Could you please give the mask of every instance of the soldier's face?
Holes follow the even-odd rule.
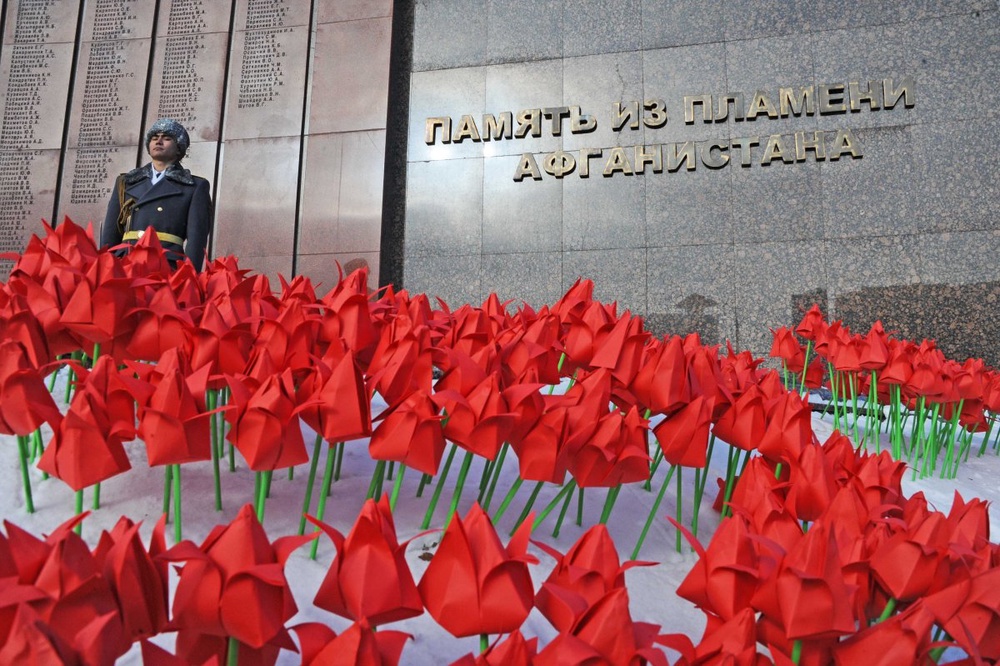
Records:
[[[172,136],[162,133],[158,133],[151,136],[148,146],[148,152],[153,159],[164,162],[176,162],[180,155],[179,149],[175,140]]]

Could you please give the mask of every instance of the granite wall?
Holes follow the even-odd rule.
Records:
[[[659,332],[698,330],[707,338],[767,353],[770,327],[797,322],[802,306],[817,300],[858,328],[880,317],[906,335],[937,337],[950,353],[980,355],[999,362],[996,307],[1000,286],[997,143],[1000,136],[996,71],[1000,71],[1000,13],[994,0],[843,2],[608,0],[417,0],[412,8],[412,47],[408,46],[407,163],[395,171],[406,208],[392,241],[407,289],[435,294],[454,304],[480,301],[490,292],[538,305],[555,300],[579,275],[595,280],[597,295],[639,313]],[[485,113],[499,120],[511,111],[512,138],[486,124]],[[813,114],[789,104],[806,88],[813,97]],[[712,95],[708,121],[702,115],[708,105],[684,101]],[[634,100],[640,112],[614,128]],[[664,168],[656,173],[654,157],[636,157],[659,150]],[[540,136],[530,121],[533,108],[541,111]],[[696,151],[690,162],[669,163],[689,149]]]

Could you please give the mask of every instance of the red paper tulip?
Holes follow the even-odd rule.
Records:
[[[794,333],[788,328],[783,326],[772,330],[773,342],[768,356],[775,358],[781,358],[788,370],[800,372],[803,368],[805,360],[804,349],[795,337]]]
[[[751,531],[746,519],[737,514],[721,523],[707,549],[701,547],[693,538],[689,538],[699,552],[699,559],[677,589],[677,595],[690,601],[707,613],[711,613],[726,621],[733,619],[742,611],[750,607],[750,603],[764,576],[756,547],[751,538]]]
[[[565,444],[570,421],[570,411],[562,401],[561,397],[545,396],[548,407],[522,438],[511,440],[511,445],[517,455],[520,477],[527,481],[546,481],[560,485],[564,483],[570,454]]]
[[[994,567],[926,598],[924,603],[934,617],[938,625],[942,626],[957,644],[969,654],[990,663],[1000,659],[1000,568]]]
[[[113,375],[117,377],[111,357],[101,357],[81,390],[75,394],[66,414],[38,462],[38,468],[60,479],[77,491],[128,470],[131,466],[122,443],[135,437],[132,399],[129,395],[125,409],[117,409],[116,405],[124,396],[106,390],[119,381],[109,379]]]
[[[559,318],[554,315],[545,314],[529,322],[520,321],[518,327],[512,327],[498,334],[498,344],[500,345],[504,386],[510,387],[526,381],[536,381],[548,385],[558,384],[560,380],[558,343],[560,330]]]
[[[567,440],[566,447],[570,453],[568,469],[580,487],[612,487],[622,484],[648,479],[650,459],[646,447],[647,420],[639,416],[637,407],[633,407],[624,415],[616,410],[606,414],[599,419],[593,431],[582,437],[576,432]]]
[[[132,358],[148,361],[156,361],[168,350],[178,348],[183,349],[189,356],[192,347],[195,325],[191,310],[181,307],[176,295],[168,286],[164,285],[154,291],[147,303],[138,304],[135,310],[135,327],[125,347]]]
[[[894,534],[871,556],[870,565],[875,577],[898,601],[906,602],[915,600],[946,585],[948,570],[946,556],[950,531],[945,516],[939,513],[931,513],[908,529]]]
[[[405,559],[405,545],[398,544],[388,497],[384,495],[378,503],[371,499],[366,502],[346,539],[340,532],[322,523],[315,521],[333,541],[336,549],[336,556],[314,599],[314,605],[355,621],[364,619],[371,625],[380,625],[423,614],[423,605]]]
[[[833,656],[838,666],[852,666],[862,663],[873,666],[895,666],[899,664],[911,664],[924,663],[920,660],[930,651],[931,630],[935,619],[922,605],[915,605],[900,613],[870,627],[862,627],[859,632],[843,641],[834,649]]]
[[[163,554],[162,558],[169,562],[186,561],[185,565],[179,569],[179,579],[174,597],[172,626],[182,633],[191,632],[196,636],[233,637],[255,649],[268,644],[289,649],[295,648],[284,626],[297,610],[283,572],[284,565],[292,551],[314,537],[281,537],[272,544],[268,539],[251,506],[246,504],[229,525],[215,527],[202,544],[197,547],[190,541],[183,541]]]
[[[369,368],[369,387],[380,394],[390,406],[398,405],[413,393],[419,391],[430,393],[432,378],[432,362],[430,354],[429,332],[427,328],[413,323],[409,318],[401,316],[382,332],[382,337],[374,352]]]
[[[537,651],[538,638],[525,639],[519,630],[516,630],[502,641],[490,646],[486,651],[476,656],[468,654],[453,662],[450,666],[533,666]]]
[[[373,459],[399,462],[430,475],[436,475],[446,446],[440,422],[443,418],[435,404],[428,395],[421,392],[413,392],[399,405],[382,416],[383,421],[375,428],[369,443],[369,454]]]
[[[353,352],[364,366],[370,361],[374,346],[378,340],[378,335],[370,308],[368,289],[368,269],[358,269],[338,282],[319,302],[322,307],[321,328],[320,339],[328,341],[341,339]]]
[[[707,449],[711,426],[712,404],[711,400],[699,395],[686,405],[659,423],[653,430],[655,436],[664,454],[664,459],[673,465],[696,468],[703,468],[706,464]]]
[[[463,520],[456,516],[445,531],[439,546],[418,587],[425,606],[433,618],[452,635],[459,637],[483,634],[509,633],[520,627],[532,608],[534,597],[531,578],[526,564],[538,561],[526,553],[532,520],[525,521],[512,538],[507,547],[503,547],[490,520],[478,504],[474,504]]]
[[[168,352],[157,366],[165,374],[159,379],[154,391],[141,411],[138,433],[146,445],[148,461],[151,466],[177,464],[211,459],[211,443],[210,420],[213,416],[206,411],[205,399],[210,367],[205,366],[195,372],[185,370],[186,360],[180,360],[175,352]]]
[[[305,380],[300,390],[304,397],[301,414],[303,420],[328,442],[340,442],[372,435],[371,402],[366,390],[363,376],[352,352],[348,352],[338,359],[326,358],[316,363],[312,374]]]
[[[804,338],[811,341],[815,341],[820,334],[828,327],[824,316],[820,310],[818,305],[814,304],[804,316],[794,331]]]
[[[56,430],[59,426],[62,416],[38,371],[31,365],[24,348],[19,342],[8,340],[0,344],[0,394],[4,395],[0,403],[0,433],[27,436],[47,422]]]
[[[821,448],[812,445],[803,447],[799,456],[792,464],[791,481],[786,500],[786,505],[793,515],[801,521],[813,521],[820,516],[829,504],[838,489],[834,479],[832,466]]]
[[[97,564],[109,584],[118,604],[126,638],[132,642],[157,635],[166,629],[168,622],[168,573],[165,563],[155,561],[158,555],[166,550],[164,533],[165,527],[165,517],[160,520],[153,531],[148,550],[143,546],[138,531],[141,524],[134,524],[123,516],[110,532],[103,532],[94,553]]]
[[[752,387],[745,392],[726,410],[715,424],[713,431],[716,436],[731,445],[747,451],[755,449],[762,439],[765,431],[766,415],[761,395],[757,387]]]
[[[601,661],[574,661],[569,663],[601,663],[616,664],[649,663],[655,666],[667,666],[668,662],[664,654],[654,644],[659,626],[633,622],[628,608],[629,602],[627,589],[620,587],[612,590],[602,597],[580,617],[569,631],[562,634],[541,652],[534,663],[539,664],[566,663],[552,660],[563,656],[555,654],[572,648],[574,641],[570,641],[568,646],[561,638],[571,636],[592,649]]]
[[[824,524],[817,522],[785,557],[774,574],[759,588],[752,601],[753,606],[759,610],[771,621],[781,628],[782,634],[789,642],[801,639],[825,639],[853,633],[857,624],[851,612],[853,591],[843,580],[837,546],[831,530]]]
[[[688,368],[681,338],[677,336],[672,336],[661,343],[654,343],[648,346],[642,360],[643,362],[630,387],[639,402],[653,413],[660,414],[670,414],[691,402],[691,393],[688,378]]]
[[[272,375],[254,390],[250,384],[232,378],[229,384],[232,391],[232,402],[235,408],[227,411],[226,418],[233,426],[226,437],[240,450],[252,471],[275,470],[294,466],[309,461],[302,436],[295,397],[295,389],[291,370],[287,369],[283,373]]]
[[[401,654],[406,642],[412,637],[404,632],[380,630],[375,633],[363,620],[352,625],[339,635],[327,626],[317,623],[303,623],[293,627],[302,646],[302,666],[394,666],[400,662]]]
[[[109,254],[101,254],[86,273],[86,279],[80,282],[66,304],[60,320],[62,324],[91,346],[95,343],[103,344],[103,351],[112,354],[125,351],[118,348],[134,328],[134,317],[132,313],[136,304],[131,282],[125,275],[115,257]]]
[[[777,461],[789,462],[798,459],[803,449],[813,445],[812,418],[808,397],[787,391],[772,407],[767,415],[765,431],[758,445],[758,449],[761,454]]]
[[[623,566],[620,562],[618,553],[606,527],[599,524],[586,531],[576,542],[565,555],[542,543],[535,544],[556,560],[556,565],[536,595],[535,605],[558,631],[569,631],[580,617],[611,590],[625,587],[625,571],[632,567],[652,564],[647,562],[630,561]]]
[[[495,459],[501,446],[507,439],[515,423],[515,415],[509,411],[500,389],[497,375],[491,375],[465,395],[453,391],[437,391],[433,397],[435,404],[439,405],[447,417],[444,427],[444,435],[464,449],[491,460]]]

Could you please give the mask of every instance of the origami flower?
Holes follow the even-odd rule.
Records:
[[[426,327],[415,324],[408,317],[399,316],[382,332],[382,336],[373,354],[368,369],[369,388],[378,392],[390,406],[398,405],[414,392],[421,391],[430,394],[432,377],[432,362],[430,354],[429,332]]]
[[[185,565],[179,568],[179,579],[174,597],[172,626],[182,634],[189,632],[195,636],[232,637],[254,649],[269,645],[295,650],[284,624],[298,611],[284,576],[283,567],[292,551],[310,540],[312,536],[279,538],[272,544],[268,539],[251,506],[246,504],[230,524],[214,528],[199,547],[185,540],[164,553],[162,559],[169,562],[186,561]]]
[[[653,645],[657,638],[659,626],[650,624],[634,622],[628,609],[629,601],[627,588],[619,587],[608,592],[589,608],[574,624],[569,631],[562,633],[540,652],[534,664],[567,663],[562,660],[568,652],[586,653],[580,643],[591,649],[599,661],[575,659],[568,663],[594,663],[627,664],[647,662],[655,666],[668,666],[665,654]]]
[[[158,374],[162,374],[147,402],[140,411],[138,433],[146,445],[148,460],[151,466],[177,464],[211,459],[211,443],[210,420],[213,415],[207,412],[205,403],[210,367],[204,366],[194,373],[187,367],[187,362],[173,350],[164,355],[157,367]]]
[[[751,601],[752,606],[762,612],[764,616],[780,628],[783,636],[789,642],[801,639],[827,639],[853,633],[856,625],[852,612],[852,591],[843,580],[838,550],[831,529],[822,523],[816,523],[788,553],[778,566],[777,570],[759,588]]]
[[[433,400],[447,415],[447,420],[444,426],[444,436],[466,450],[491,460],[495,459],[502,444],[507,438],[515,423],[515,415],[509,411],[499,387],[497,375],[490,375],[465,395],[449,390],[435,392]]]
[[[501,642],[493,644],[484,652],[478,655],[468,654],[453,662],[450,666],[532,666],[537,652],[537,638],[525,639],[520,630],[515,630]]]
[[[758,444],[758,449],[761,454],[777,461],[789,462],[798,459],[803,449],[813,444],[812,417],[807,396],[800,396],[789,391],[779,398],[768,413],[764,433]]]
[[[133,398],[129,394],[123,410],[116,406],[126,399],[117,377],[111,357],[102,356],[80,390],[74,396],[67,412],[37,464],[38,468],[60,479],[77,491],[128,470],[131,466],[122,443],[135,437]]]
[[[413,392],[400,404],[382,416],[382,422],[375,428],[369,443],[369,454],[373,459],[399,462],[430,475],[436,475],[446,446],[440,422],[443,418],[434,402],[426,393]]]
[[[930,642],[931,630],[934,624],[934,617],[926,608],[917,604],[870,627],[864,627],[857,633],[841,642],[833,651],[835,662],[840,666],[850,666],[861,663],[869,664],[873,666],[891,666],[920,663],[921,658],[930,650]]]
[[[370,436],[372,432],[371,411],[371,402],[366,390],[363,376],[352,352],[348,352],[338,359],[321,359],[316,362],[312,372],[300,386],[301,418],[328,442],[340,442]]]
[[[404,644],[411,636],[402,632],[382,630],[375,632],[362,620],[353,624],[339,635],[325,625],[317,623],[303,623],[293,627],[302,646],[302,666],[394,666],[399,663]]]
[[[654,342],[647,346],[642,359],[642,363],[631,384],[630,389],[640,404],[657,414],[670,414],[688,404],[692,398],[688,378],[688,369],[682,339],[678,336],[672,336],[664,342]]]
[[[654,427],[653,432],[663,452],[664,459],[671,464],[702,469],[706,464],[707,449],[711,426],[712,404],[711,400],[699,395],[694,398],[686,405],[669,416]]]
[[[378,503],[370,499],[366,502],[346,539],[340,532],[318,521],[313,521],[321,527],[334,543],[336,556],[314,599],[314,605],[355,621],[363,619],[372,625],[379,625],[423,614],[423,605],[405,559],[405,545],[398,544],[388,497],[384,495]]]
[[[0,402],[0,433],[27,436],[46,422],[58,429],[62,416],[37,370],[32,366],[24,348],[19,342],[8,340],[0,343],[0,391],[4,399]]]
[[[527,553],[531,521],[525,521],[512,538],[507,547],[503,547],[489,518],[477,503],[469,510],[464,519],[454,518],[446,530],[436,552],[418,586],[425,607],[438,624],[457,637],[485,634],[508,633],[520,627],[532,608],[534,598],[533,587],[527,565],[538,561]]]
[[[556,565],[536,595],[534,604],[558,631],[570,631],[576,621],[605,595],[612,590],[625,587],[625,571],[632,567],[652,564],[647,562],[630,561],[623,566],[620,562],[618,553],[605,525],[599,524],[588,529],[564,555],[542,543],[535,544],[556,560]]]
[[[135,327],[126,346],[127,353],[133,358],[153,362],[157,361],[167,350],[181,348],[190,355],[195,329],[195,325],[191,310],[181,307],[176,295],[165,283],[161,288],[156,289],[146,303],[138,304],[133,311],[135,318]]]
[[[566,448],[570,451],[568,469],[580,487],[613,487],[620,484],[642,481],[648,478],[650,461],[646,445],[647,420],[639,416],[637,407],[633,406],[625,416],[616,410],[601,416],[592,432],[582,438],[576,432],[567,439]]]
[[[166,549],[164,533],[165,527],[165,517],[159,521],[153,531],[148,550],[143,546],[139,534],[139,525],[122,516],[110,532],[103,532],[94,553],[95,560],[117,601],[125,635],[132,642],[154,636],[165,630],[168,623],[168,574],[166,564],[155,560]]]
[[[226,419],[233,425],[226,438],[240,450],[252,471],[274,470],[293,466],[306,462],[308,458],[299,424],[298,411],[292,374],[290,368],[279,374],[270,375],[257,389],[252,388],[252,383],[231,379],[229,385],[232,391],[232,403],[236,408],[226,411]]]
[[[722,415],[715,424],[713,431],[716,436],[731,445],[747,451],[755,449],[762,439],[765,431],[766,417],[762,396],[756,387],[752,386],[739,397]]]
[[[92,265],[69,299],[60,318],[61,324],[92,346],[95,342],[101,344],[106,352],[119,355],[125,350],[119,348],[133,330],[135,301],[131,281],[127,278],[113,255],[101,253]]]

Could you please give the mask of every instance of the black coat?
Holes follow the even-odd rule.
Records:
[[[186,239],[183,245],[160,241],[171,260],[177,261],[185,254],[199,271],[202,267],[212,222],[212,205],[209,182],[203,178],[192,175],[177,162],[168,168],[164,176],[154,187],[151,183],[152,166],[148,164],[121,175],[125,182],[125,200],[132,198],[136,201],[132,214],[130,230],[139,232],[150,228]],[[117,180],[111,195],[101,233],[101,247],[111,247],[123,243],[122,234],[117,225],[120,206]]]

